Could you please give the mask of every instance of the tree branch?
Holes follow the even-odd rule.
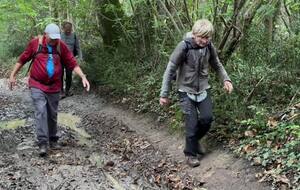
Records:
[[[164,3],[164,2],[161,1],[163,0],[158,0],[167,14],[171,20],[175,28],[180,35],[182,33],[174,19],[172,15],[169,11]]]
[[[186,16],[188,20],[190,27],[192,27],[192,23],[189,13],[187,4],[186,0],[184,0],[184,6],[186,14]]]

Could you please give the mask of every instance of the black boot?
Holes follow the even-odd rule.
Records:
[[[47,154],[48,149],[47,144],[43,144],[39,145],[39,154],[41,157],[45,157]]]
[[[187,156],[187,164],[191,167],[196,167],[200,165],[200,162],[197,157],[193,156]]]
[[[61,147],[59,143],[57,142],[59,141],[50,141],[49,146],[51,147],[49,148],[53,150],[57,150],[61,149]]]

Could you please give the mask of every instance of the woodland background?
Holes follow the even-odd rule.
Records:
[[[217,46],[221,60],[230,76],[234,86],[234,92],[229,96],[225,94],[218,79],[212,74],[211,78],[213,99],[215,106],[216,122],[211,134],[216,137],[220,142],[225,143],[237,154],[246,157],[255,165],[263,166],[265,170],[261,179],[271,181],[274,185],[283,184],[295,189],[299,187],[300,173],[300,124],[299,120],[300,100],[299,90],[300,78],[300,2],[296,0],[47,0],[0,0],[0,71],[2,77],[7,77],[12,67],[30,39],[43,32],[44,27],[51,22],[61,23],[66,20],[73,22],[77,33],[80,39],[84,57],[83,67],[94,87],[99,86],[104,86],[108,88],[110,93],[121,98],[122,103],[131,104],[134,109],[139,112],[149,112],[158,114],[160,119],[170,122],[170,129],[181,130],[181,114],[176,101],[176,91],[172,95],[173,103],[169,109],[164,109],[159,106],[158,100],[162,76],[171,52],[186,32],[190,31],[194,21],[200,18],[207,18],[214,24],[215,30],[213,41]]]

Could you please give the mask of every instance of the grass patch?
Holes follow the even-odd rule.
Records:
[[[17,120],[8,121],[0,122],[0,131],[7,130],[13,130],[18,128],[19,127],[23,127],[25,124],[25,120],[23,119],[24,120],[15,119]]]

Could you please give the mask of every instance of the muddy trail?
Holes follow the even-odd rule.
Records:
[[[272,189],[266,184],[257,182],[254,174],[258,172],[245,161],[236,158],[224,148],[211,146],[207,155],[202,159],[200,167],[192,169],[186,166],[184,157],[182,153],[183,145],[183,138],[179,135],[171,135],[166,128],[157,124],[151,118],[112,106],[103,99],[92,93],[86,93],[76,94],[60,101],[58,120],[60,132],[60,143],[63,149],[50,151],[49,156],[45,158],[39,157],[34,135],[34,129],[33,110],[29,92],[24,82],[12,92],[7,89],[6,80],[1,79],[0,84],[0,103],[1,107],[0,118],[0,189],[16,189],[59,190],[80,189],[84,190],[111,189],[121,190],[126,189],[171,189],[248,190],[259,190]]]

